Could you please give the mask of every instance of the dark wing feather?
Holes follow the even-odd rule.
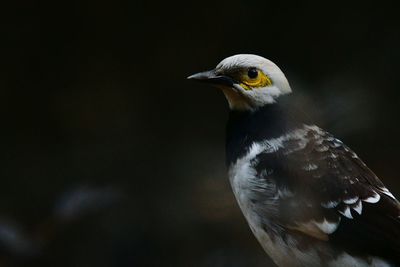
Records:
[[[399,202],[395,199],[371,170],[359,159],[357,155],[341,142],[328,133],[316,127],[308,127],[306,132],[298,138],[289,138],[283,141],[276,153],[263,153],[258,156],[255,166],[259,174],[264,170],[273,170],[272,174],[266,179],[273,179],[281,192],[291,192],[287,194],[280,194],[278,221],[288,229],[296,229],[305,234],[323,240],[329,240],[333,245],[355,254],[364,255],[373,255],[391,260],[400,264],[400,209]]]

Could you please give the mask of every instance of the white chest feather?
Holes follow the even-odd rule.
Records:
[[[252,200],[253,194],[262,194],[266,197],[263,199],[265,208],[272,218],[277,211],[277,200],[280,195],[286,192],[279,192],[273,183],[266,183],[264,179],[261,183],[260,178],[252,164],[257,155],[264,151],[265,145],[255,143],[244,157],[238,160],[229,170],[229,177],[234,194],[241,209],[253,233],[264,249],[267,253],[274,261],[279,266],[297,266],[293,259],[301,257],[309,264],[306,266],[318,266],[316,255],[309,253],[306,254],[299,251],[292,251],[289,244],[281,238],[278,234],[273,236],[267,233],[264,227],[270,228],[271,232],[277,231],[276,226],[270,218],[260,217]],[[294,252],[298,255],[293,255]]]

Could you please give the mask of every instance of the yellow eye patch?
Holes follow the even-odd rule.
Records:
[[[257,69],[252,68],[241,73],[240,78],[240,85],[246,90],[250,90],[254,88],[257,88],[264,87],[272,85],[272,82],[268,76],[261,71]]]

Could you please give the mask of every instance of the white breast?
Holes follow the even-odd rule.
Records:
[[[229,172],[230,181],[234,194],[241,209],[253,233],[269,256],[280,266],[291,266],[288,261],[287,252],[287,245],[278,237],[271,238],[261,226],[266,223],[269,224],[269,227],[273,227],[269,218],[260,218],[256,212],[254,205],[251,201],[254,190],[259,190],[256,192],[262,192],[266,195],[270,195],[270,198],[266,197],[267,201],[265,204],[271,215],[277,212],[276,199],[276,188],[273,183],[269,184],[264,181],[262,184],[257,175],[257,171],[252,167],[252,162],[265,148],[264,144],[254,143],[247,154],[230,167]]]

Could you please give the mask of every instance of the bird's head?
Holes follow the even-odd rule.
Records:
[[[279,96],[287,94],[291,92],[290,86],[285,76],[278,66],[269,60],[257,55],[245,54],[239,54],[224,59],[213,70],[202,72],[190,76],[187,78],[209,83],[221,89],[224,93],[232,110],[255,110],[265,105],[274,103]]]

